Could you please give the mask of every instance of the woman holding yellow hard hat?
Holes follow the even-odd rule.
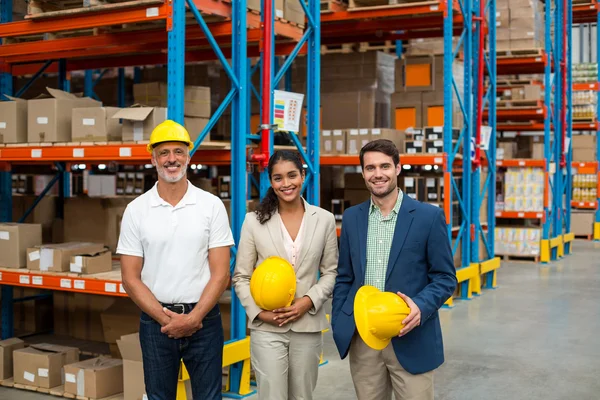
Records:
[[[269,160],[268,171],[271,186],[256,211],[246,214],[236,258],[236,266],[232,281],[236,292],[248,315],[251,332],[251,361],[256,374],[259,399],[280,400],[301,398],[307,400],[311,399],[317,381],[322,342],[321,331],[328,326],[323,305],[332,294],[337,273],[338,251],[335,217],[330,212],[307,203],[301,196],[305,175],[301,159],[297,153],[289,151],[276,151]]]

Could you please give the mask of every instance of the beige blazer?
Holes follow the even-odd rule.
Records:
[[[257,317],[262,310],[255,303],[250,292],[250,279],[255,267],[271,255],[289,259],[285,248],[279,213],[276,212],[264,225],[260,224],[254,212],[248,213],[243,224],[240,241],[237,251],[235,269],[232,280],[235,291],[246,311],[249,319],[248,328],[273,332],[319,332],[329,326],[322,306],[332,294],[337,274],[338,249],[335,218],[330,212],[304,202],[306,211],[302,236],[302,243],[295,267],[297,282],[295,298],[309,296],[315,306],[298,320],[280,327],[261,322]]]

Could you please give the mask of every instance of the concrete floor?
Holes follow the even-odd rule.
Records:
[[[584,241],[575,241],[573,255],[546,267],[537,264],[521,262],[504,263],[498,274],[498,289],[484,292],[482,296],[466,302],[457,301],[453,310],[441,310],[441,316],[445,345],[446,362],[435,374],[436,400],[512,400],[521,399],[560,400],[564,399],[591,400],[600,398],[600,283],[600,244]],[[330,363],[321,368],[314,400],[356,400],[347,360],[340,360],[329,333],[325,339],[325,354]],[[49,397],[12,389],[0,388],[0,400],[48,400]]]

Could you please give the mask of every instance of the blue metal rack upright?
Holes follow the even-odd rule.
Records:
[[[571,254],[572,248],[572,241],[574,237],[571,230],[572,192],[573,181],[572,168],[572,140],[573,128],[572,95],[573,91],[572,68],[572,29],[573,23],[572,0],[566,0],[566,10],[564,10],[566,23],[566,33],[565,38],[566,42],[565,49],[563,56],[566,60],[564,61],[566,88],[566,103],[564,106],[566,118],[566,135],[564,154],[564,175],[565,179],[562,193],[564,194],[564,220],[563,237],[564,255]]]
[[[4,166],[0,162],[0,222],[12,222],[12,174],[8,165]],[[13,317],[12,313],[13,295],[13,287],[4,285],[1,288],[1,294],[2,304],[7,304],[11,307],[1,307],[1,314],[2,325],[1,330],[2,338],[6,338],[8,333],[12,333],[13,329]],[[13,95],[13,78],[11,74],[5,73],[0,73],[0,95],[7,94]],[[4,23],[12,21],[12,0],[0,0],[0,23]]]
[[[471,185],[472,198],[471,217],[472,228],[471,235],[471,262],[479,265],[484,288],[490,289],[496,287],[496,271],[500,265],[500,259],[495,257],[494,245],[495,231],[496,168],[496,79],[497,73],[496,56],[496,0],[475,0],[473,12],[476,20],[473,62],[473,81],[477,84],[474,108],[474,116],[475,126],[474,137],[480,136],[475,142],[475,155]],[[481,130],[483,110],[488,106],[488,118],[489,138],[483,137]],[[483,206],[486,210],[487,216],[487,231],[483,230],[483,225],[480,218]],[[484,163],[482,161],[487,162],[487,175],[482,187],[481,182],[481,175]],[[488,80],[487,91],[484,95],[484,78],[487,72]],[[477,147],[485,149],[483,153],[486,157],[480,157]],[[479,251],[481,242],[485,250],[484,255]],[[474,287],[474,292],[479,294],[479,287]],[[485,51],[486,39],[487,30],[487,51]],[[487,143],[480,142],[487,139]]]
[[[593,231],[593,237],[595,241],[600,241],[600,189],[597,192],[595,219]],[[596,60],[597,66],[600,59],[600,31],[598,31],[598,27],[600,27],[600,7],[597,7],[596,12]],[[598,169],[597,179],[600,180],[600,130],[597,126],[596,133],[596,161],[598,162],[597,171]],[[596,114],[597,118],[600,118],[600,99],[597,98],[596,103]],[[597,67],[597,79],[600,83],[600,67]]]

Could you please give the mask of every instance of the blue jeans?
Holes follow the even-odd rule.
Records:
[[[140,320],[140,339],[143,357],[144,376],[147,395],[149,400],[172,400],[176,399],[178,375],[182,358],[190,377],[194,400],[222,400],[222,357],[224,338],[220,311],[217,304],[206,316],[202,322],[204,326],[190,337],[178,339],[171,339],[161,332],[161,326],[148,315],[142,312]]]

